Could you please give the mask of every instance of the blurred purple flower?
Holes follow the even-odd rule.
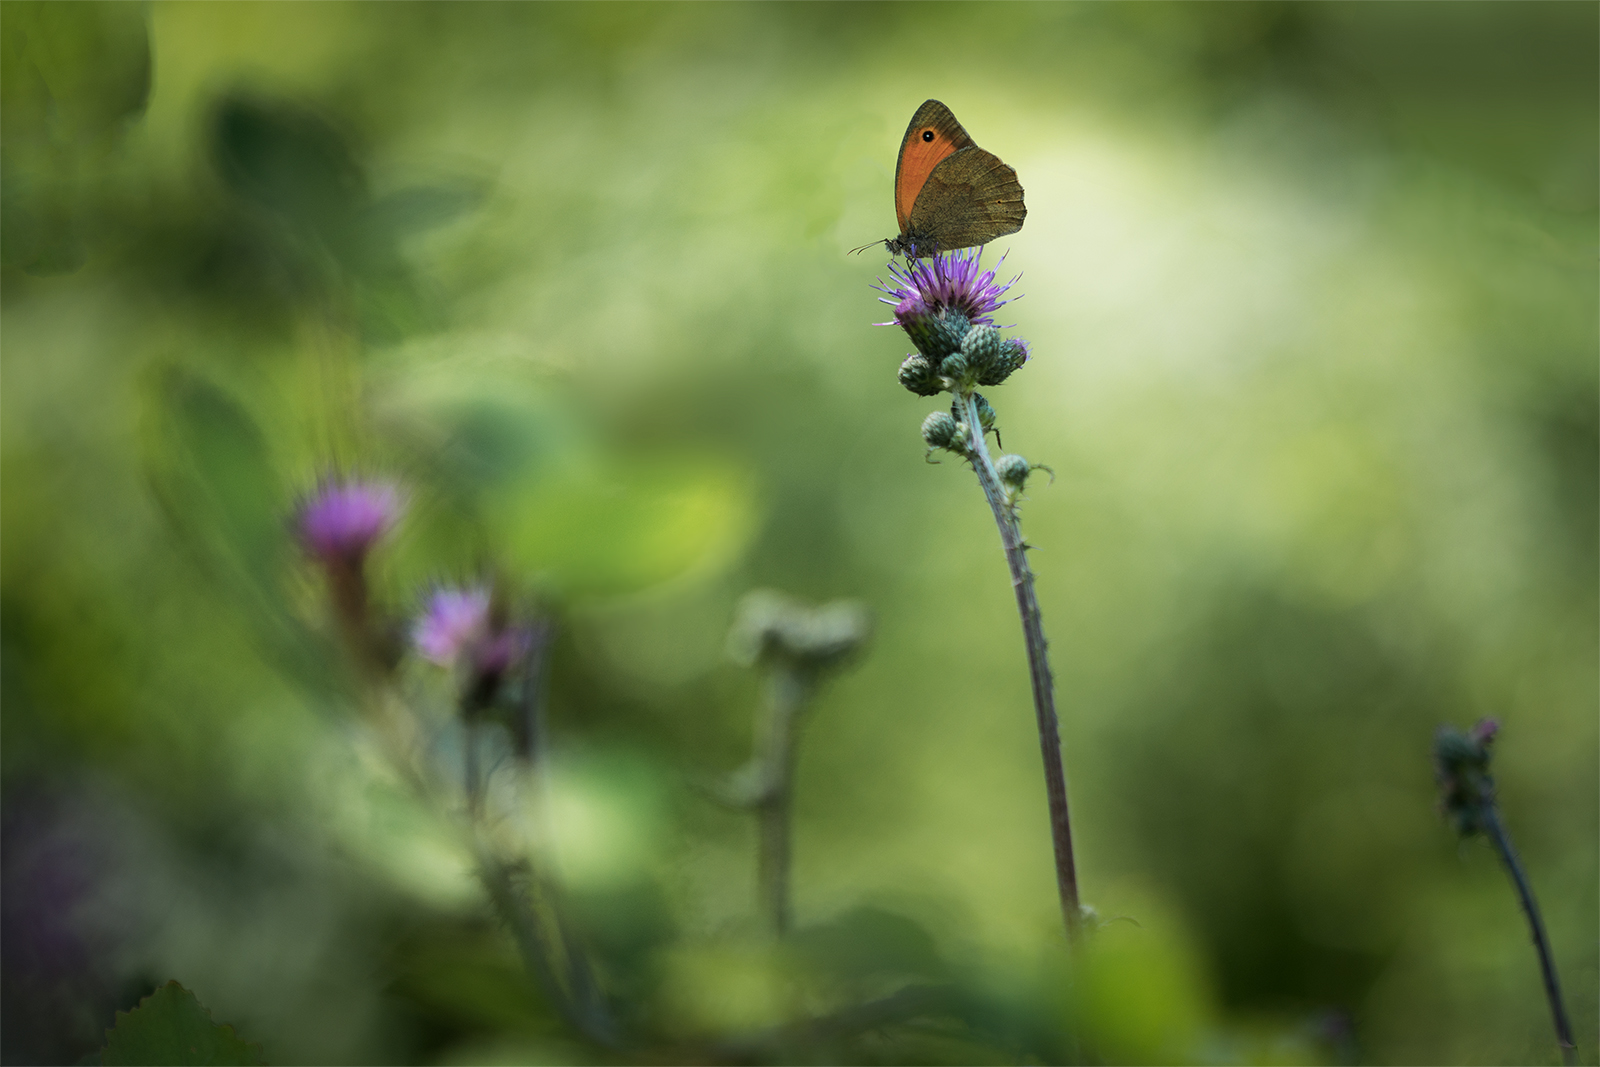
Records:
[[[880,300],[895,307],[895,320],[879,325],[906,325],[908,319],[939,315],[948,310],[959,312],[973,325],[995,325],[991,315],[1008,302],[1003,296],[1018,279],[997,285],[995,270],[980,271],[981,248],[943,253],[928,259],[911,260],[904,265],[890,263],[891,286],[874,286],[889,296]]]
[[[495,619],[490,591],[481,585],[467,588],[440,588],[434,592],[413,630],[413,640],[419,652],[427,659],[442,666],[450,666],[465,659],[478,676],[499,676],[528,652],[531,646],[531,636],[527,629]]]
[[[435,590],[413,630],[413,640],[419,652],[427,659],[442,666],[451,666],[466,652],[484,640],[489,631],[490,592],[481,586],[462,589],[446,587]]]
[[[531,634],[521,627],[509,626],[493,634],[480,644],[474,653],[474,666],[477,671],[485,675],[497,675],[503,673],[528,652],[531,646]]]
[[[359,560],[396,522],[402,509],[399,491],[392,483],[357,481],[327,481],[306,501],[299,514],[299,532],[301,540],[308,551],[327,562]]]

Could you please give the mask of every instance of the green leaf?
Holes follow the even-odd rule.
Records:
[[[202,377],[174,367],[160,377],[151,415],[158,436],[152,454],[152,477],[176,523],[221,560],[238,569],[263,589],[268,587],[285,540],[282,493],[266,437],[248,411],[224,390]]]
[[[231,1026],[216,1024],[194,994],[173,980],[142,1000],[133,1011],[117,1013],[115,1026],[107,1031],[107,1042],[101,1053],[101,1064],[108,1065],[265,1065],[261,1047],[238,1039]]]
[[[713,569],[728,564],[742,551],[753,525],[754,504],[742,473],[726,465],[688,460],[657,460],[582,473],[571,471],[532,482],[502,497],[491,508],[490,523],[512,564],[573,593],[618,594],[641,590],[702,568]]]

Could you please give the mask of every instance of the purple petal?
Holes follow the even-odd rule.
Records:
[[[367,552],[396,522],[402,509],[398,489],[391,483],[354,481],[350,482],[326,482],[302,507],[299,519],[300,539],[309,552],[326,560],[359,557]]]

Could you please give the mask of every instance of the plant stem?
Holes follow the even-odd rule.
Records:
[[[463,733],[464,777],[464,785],[469,816],[475,820],[481,812],[481,792],[482,786],[479,770],[478,735],[476,724],[470,716],[464,716],[462,724]]]
[[[517,710],[515,745],[518,756],[535,769],[542,763],[545,742],[544,705],[543,699],[556,631],[555,623],[547,618],[533,623],[530,628],[530,650],[523,671],[524,679]]]
[[[616,1027],[577,932],[567,920],[562,894],[554,878],[542,875],[537,865],[530,868],[530,886],[538,889],[553,928],[553,939],[564,958],[566,999],[561,1001],[562,1012],[586,1035],[601,1044],[616,1045]],[[524,782],[534,805],[536,819],[543,823],[549,808],[547,792],[547,733],[545,725],[545,687],[556,623],[547,619],[533,625],[530,656],[524,667],[524,680],[517,707],[516,749],[524,762]],[[503,896],[496,901],[529,914],[510,917],[528,967],[560,998],[562,989],[555,979],[548,938],[541,937],[531,914],[533,905],[514,896]]]
[[[565,986],[556,971],[549,937],[543,929],[539,915],[526,890],[519,887],[510,867],[492,854],[492,848],[478,839],[476,846],[480,876],[494,905],[508,925],[526,969],[544,989],[548,1000],[569,1026],[597,1044],[615,1048],[618,1042],[615,1026],[595,986],[586,961],[574,948],[570,930],[559,915],[559,903],[548,899],[549,910],[555,913],[555,940],[559,941],[568,965]],[[531,878],[534,887],[542,886],[536,875]],[[543,885],[547,895],[551,887]]]
[[[1576,1050],[1571,1027],[1560,991],[1558,976],[1541,915],[1530,885],[1500,819],[1492,796],[1485,796],[1481,809],[1483,828],[1510,874],[1529,924],[1540,962],[1545,992],[1549,1003],[1555,1030],[1564,1063],[1570,1066],[1577,1063]]]
[[[1023,626],[1044,769],[1059,896],[1068,939],[1076,939],[1079,932],[1081,912],[1074,857],[1066,785],[1047,644],[1026,550],[1016,513],[999,479],[990,456],[971,390],[959,395],[968,433],[967,454],[998,525]]]
[[[758,868],[758,897],[773,935],[782,937],[790,926],[789,875],[791,859],[792,778],[796,755],[795,735],[808,688],[795,669],[782,664],[771,667],[765,681],[766,712],[762,733],[758,740],[757,765],[762,769],[763,789],[757,802],[759,843]]]

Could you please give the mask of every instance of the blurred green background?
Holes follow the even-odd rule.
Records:
[[[953,974],[986,1005],[986,1027],[895,1030],[777,1057],[855,1062],[1555,1063],[1535,961],[1507,881],[1482,843],[1460,846],[1436,813],[1428,751],[1434,724],[1499,717],[1502,808],[1544,906],[1585,1063],[1595,1063],[1597,982],[1597,10],[1594,4],[28,4],[3,3],[3,716],[6,1062],[73,1062],[98,1047],[113,1012],[174,977],[277,1063],[684,1061],[711,1056],[694,1041],[793,1019],[796,996],[754,935],[753,827],[692,788],[747,757],[757,681],[722,654],[734,602],[753,585],[868,602],[877,618],[872,650],[819,698],[798,766],[794,894],[803,956],[870,955],[858,991]],[[560,613],[552,692],[560,868],[611,990],[643,1036],[621,1053],[584,1047],[542,1007],[449,834],[364,751],[317,582],[289,533],[295,502],[330,468],[399,478],[411,508],[374,563],[386,603],[410,611],[429,582],[494,571]],[[925,465],[916,427],[931,406],[894,382],[906,344],[871,289],[885,256],[845,251],[894,232],[890,182],[903,123],[925,97],[941,98],[1027,188],[1027,227],[991,249],[1026,297],[1003,311],[1035,358],[992,396],[1007,446],[1056,469],[1023,512],[1055,663],[1084,897],[1113,922],[1066,968],[1020,632],[993,523],[968,470]]]

